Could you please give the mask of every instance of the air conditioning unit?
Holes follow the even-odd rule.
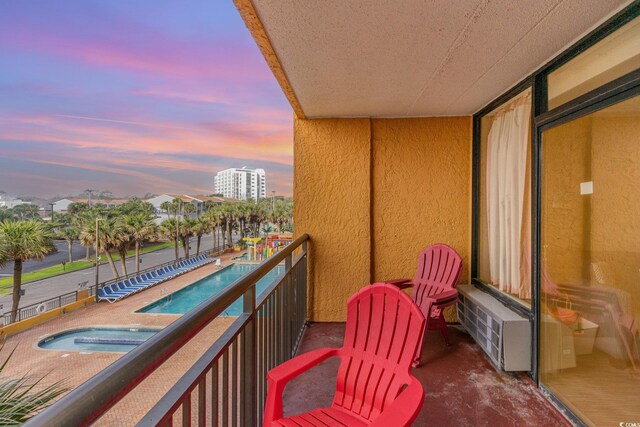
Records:
[[[506,371],[531,371],[531,324],[529,319],[513,311],[489,294],[484,292],[472,285],[460,285],[456,288],[459,293],[459,302],[457,306],[457,315],[460,323],[484,351],[495,366],[499,369]]]

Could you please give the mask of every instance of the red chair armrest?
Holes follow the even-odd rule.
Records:
[[[389,280],[384,283],[388,283],[400,288],[401,289],[410,288],[408,287],[413,287],[412,279],[395,279],[393,280]]]
[[[458,295],[458,291],[456,290],[449,290],[430,297],[429,298],[433,300],[434,304],[439,304],[451,301],[456,300]]]
[[[316,365],[329,358],[338,355],[340,349],[334,348],[323,348],[308,352],[291,359],[272,369],[267,373],[268,385],[268,391],[265,405],[264,416],[264,426],[270,426],[283,416],[282,407],[282,394],[287,383],[292,379]]]
[[[416,379],[412,377],[412,381],[404,391],[398,395],[396,399],[369,425],[372,427],[401,426],[409,426],[414,422],[420,411],[424,400],[424,392],[421,383]]]
[[[325,360],[338,354],[339,349],[335,348],[321,348],[297,356],[268,371],[267,376],[268,379],[278,382],[287,382]]]

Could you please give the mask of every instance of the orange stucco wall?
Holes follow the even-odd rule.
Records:
[[[296,234],[308,233],[311,239],[308,269],[309,297],[309,316],[311,320],[324,321],[343,320],[347,298],[361,287],[370,282],[370,199],[369,195],[370,157],[370,124],[368,119],[346,119],[300,120],[296,119],[294,125],[294,221]]]
[[[542,264],[554,282],[563,283],[585,282],[588,278],[589,272],[590,198],[580,194],[580,183],[591,180],[591,117],[585,117],[547,131],[543,135],[542,217]]]
[[[598,263],[605,270],[604,285],[624,291],[618,295],[624,310],[635,315],[636,322],[640,321],[640,243],[640,224],[637,219],[640,211],[640,198],[637,193],[640,186],[640,116],[636,114],[627,116],[604,116],[594,117],[592,123],[592,179],[594,183],[594,192],[591,198],[591,238],[590,242],[591,262]]]
[[[311,290],[310,319],[316,321],[340,321],[345,319],[346,302],[349,296],[371,281],[414,276],[418,253],[429,244],[443,242],[452,245],[464,258],[462,281],[469,281],[470,239],[470,222],[472,121],[470,117],[451,118],[295,120],[294,133],[294,218],[296,234],[307,233],[311,236],[309,282]]]

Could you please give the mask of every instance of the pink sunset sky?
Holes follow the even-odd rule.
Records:
[[[267,191],[287,195],[292,194],[292,111],[231,0],[146,1],[68,0],[61,2],[26,0],[0,1],[0,190],[10,194],[48,197],[77,194],[88,188],[111,191],[117,195],[143,195],[147,193],[213,193],[213,178],[216,171],[230,167],[263,167],[267,172]]]

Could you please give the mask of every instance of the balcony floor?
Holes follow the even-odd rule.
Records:
[[[447,347],[439,332],[428,332],[422,366],[413,370],[413,374],[422,382],[425,392],[425,403],[415,423],[416,426],[435,425],[511,426],[568,426],[572,425],[542,396],[529,377],[497,372],[470,336],[454,327],[450,327],[451,346]],[[307,411],[318,407],[329,406],[333,397],[338,361],[331,359],[293,380],[286,389],[283,402],[285,415],[291,415]],[[317,348],[342,346],[344,332],[344,323],[314,323],[306,330],[299,351],[303,353]]]

